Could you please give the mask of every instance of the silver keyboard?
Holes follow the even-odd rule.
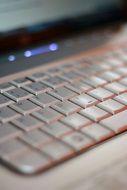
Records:
[[[82,58],[66,64],[52,67],[44,71],[22,78],[17,79],[0,85],[0,158],[2,164],[14,170],[23,174],[34,174],[39,172],[43,172],[52,167],[80,154],[85,152],[94,145],[111,138],[118,134],[127,130],[127,48],[120,48],[110,52],[106,52],[102,55],[97,55],[92,57]]]

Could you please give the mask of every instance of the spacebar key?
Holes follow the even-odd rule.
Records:
[[[127,130],[127,110],[123,111],[117,114],[107,118],[101,121],[100,123],[109,129],[113,130],[116,134],[117,133]]]

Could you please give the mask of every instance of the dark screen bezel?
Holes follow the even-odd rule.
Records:
[[[89,17],[87,18],[83,15],[82,15],[77,18],[60,20],[50,23],[47,24],[47,23],[41,28],[39,24],[38,26],[40,27],[36,27],[34,28],[39,28],[39,30],[31,30],[28,28],[19,28],[21,29],[11,31],[7,33],[0,33],[0,44],[1,44],[0,48],[0,52],[3,53],[4,51],[8,51],[10,48],[17,49],[17,47],[20,48],[31,45],[31,44],[36,43],[41,41],[46,42],[47,40],[51,40],[62,36],[80,29],[90,27],[96,25],[104,24],[109,22],[113,22],[119,20],[123,20],[127,18],[127,1],[125,0],[120,0],[123,2],[123,6],[120,9],[113,12],[103,13],[105,14],[101,15],[101,20],[99,14],[87,16]],[[98,18],[96,20],[92,21],[94,17]],[[89,20],[89,22],[86,22],[86,20]]]

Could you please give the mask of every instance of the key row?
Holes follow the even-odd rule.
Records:
[[[93,114],[93,118],[94,116],[97,120],[99,119],[95,117],[95,112],[97,113],[100,118],[101,118],[101,113],[103,117],[103,113],[105,109],[108,113],[114,114],[126,109],[127,101],[126,102],[127,93],[124,93],[117,96],[116,96],[112,99],[107,99],[105,95],[105,100],[103,101],[102,102],[86,94],[82,94],[73,98],[71,98],[69,102],[67,100],[63,102],[59,101],[51,96],[47,94],[39,95],[39,97],[34,98],[29,101],[30,100],[25,100],[20,102],[9,105],[9,107],[4,107],[0,108],[0,121],[3,122],[7,122],[19,117],[21,117],[20,113],[21,114],[25,115],[32,114],[37,117],[42,119],[42,115],[44,116],[43,120],[48,122],[52,122],[52,121],[57,119],[57,117],[53,116],[54,119],[46,119],[51,115],[59,115],[56,113],[59,113],[66,116],[80,111],[81,109],[85,108],[85,113],[90,112],[91,112],[91,116]],[[112,94],[108,93],[107,94],[108,97],[112,97]],[[92,111],[92,107],[94,109],[95,106],[97,106],[94,112]],[[101,92],[98,97],[100,98]],[[41,106],[42,107],[44,108],[42,110]],[[89,109],[87,108],[90,107]],[[100,111],[98,110],[101,109]]]
[[[19,139],[15,138],[10,140],[1,142],[0,145],[0,156],[3,161],[7,164],[21,172],[29,174],[41,171],[54,164],[65,159],[73,156],[74,154],[87,149],[89,147],[101,141],[111,137],[117,132],[127,129],[126,124],[127,122],[125,118],[127,111],[124,111],[114,116],[112,116],[107,119],[105,119],[101,122],[103,125],[93,123],[88,125],[87,127],[82,127],[79,132],[74,131],[72,132],[68,127],[61,123],[54,125],[50,124],[47,128],[49,129],[44,128],[44,126],[39,129],[33,130],[23,135],[19,136]],[[46,134],[54,134],[58,136],[61,140],[53,139]],[[46,133],[42,132],[46,130]],[[117,117],[117,122],[115,121]],[[60,127],[61,129],[63,131],[60,131]],[[122,122],[118,122],[122,120]],[[61,135],[64,134],[64,136]],[[80,121],[81,117],[79,120]]]
[[[107,129],[110,129],[110,132],[118,133],[122,131],[127,129],[127,124],[126,126],[127,121],[126,118],[127,110],[123,110],[125,111],[120,112],[115,115],[106,116],[100,121],[98,122],[103,125],[99,127],[99,126],[99,124],[95,123],[91,120],[86,117],[84,117],[85,113],[83,112],[82,111],[83,116],[81,115],[76,113],[61,120],[53,123],[48,123],[50,124],[46,125],[35,118],[30,116],[25,116],[21,119],[15,119],[12,123],[8,123],[0,125],[0,143],[6,142],[7,140],[12,139],[16,137],[18,137],[22,139],[29,144],[34,146],[38,146],[40,144],[45,144],[50,141],[52,141],[52,137],[59,138],[60,140],[63,136],[67,136],[75,130],[86,132],[87,136],[92,136],[89,133],[93,131],[93,135],[97,138],[96,135],[100,134]],[[103,128],[102,129],[99,132],[99,128]],[[122,122],[120,122],[121,120],[120,119],[122,118]],[[104,130],[103,127],[107,128]],[[94,129],[95,127],[95,133],[94,131],[93,127]],[[97,128],[98,130],[96,130],[96,126]],[[27,133],[24,132],[26,131]]]
[[[11,83],[6,83],[0,84],[0,92],[2,93],[6,91],[14,89],[16,87],[21,87],[26,89],[35,94],[35,93],[39,93],[46,90],[46,87],[56,88],[64,85],[71,82],[71,83],[79,80],[83,80],[84,76],[86,78],[85,83],[95,87],[97,87],[97,85],[103,85],[107,82],[112,82],[120,79],[127,76],[127,68],[124,66],[120,67],[120,69],[116,69],[107,71],[106,69],[109,64],[109,62],[104,63],[100,63],[98,64],[95,62],[94,64],[90,63],[80,68],[80,63],[74,64],[76,63],[72,63],[71,66],[71,71],[62,72],[56,72],[57,74],[56,76],[49,76],[42,72],[33,74],[32,76],[25,78],[16,79],[10,82]],[[54,69],[49,69],[52,70],[60,70],[57,68],[52,68]],[[100,73],[95,74],[99,69]],[[90,75],[91,77],[93,78],[89,79]],[[92,75],[98,75],[96,76],[91,76]],[[113,60],[109,61],[112,62],[112,61]],[[75,69],[72,68],[74,67]],[[88,81],[87,79],[88,77]]]
[[[21,88],[16,88],[12,86],[8,87],[7,88],[5,91],[1,89],[2,93],[4,93],[6,96],[15,101],[20,101],[24,99],[27,99],[35,95],[41,94],[47,92],[55,96],[59,99],[59,98],[63,100],[61,96],[62,95],[65,93],[68,94],[73,93],[72,95],[73,97],[74,92],[79,94],[84,93],[86,93],[90,91],[94,88],[102,87],[102,86],[109,91],[114,93],[115,94],[119,94],[124,92],[127,91],[127,79],[126,77],[119,80],[119,82],[112,82],[107,84],[107,81],[103,80],[103,79],[96,76],[97,77],[93,76],[81,81],[80,81],[70,84],[62,83],[62,88],[61,86],[60,88],[61,84],[60,86],[61,81],[57,78],[56,77],[54,82],[54,80],[51,80],[52,84],[53,82],[55,86],[50,85],[48,84],[47,85],[42,83],[38,82],[34,82],[26,85]],[[50,86],[53,88],[56,88],[57,86],[57,89],[53,90],[49,87]],[[64,84],[65,87],[63,87]],[[60,93],[60,97],[59,95]],[[70,98],[69,96],[68,98]],[[109,80],[109,77],[108,78]]]

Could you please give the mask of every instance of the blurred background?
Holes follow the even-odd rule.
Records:
[[[51,23],[53,21],[57,21],[63,19],[68,19],[83,15],[86,16],[93,14],[99,13],[101,15],[107,12],[112,12],[118,10],[122,5],[122,1],[120,0],[0,0],[0,32],[3,32],[16,29],[20,27],[21,28],[22,28],[39,24]]]

